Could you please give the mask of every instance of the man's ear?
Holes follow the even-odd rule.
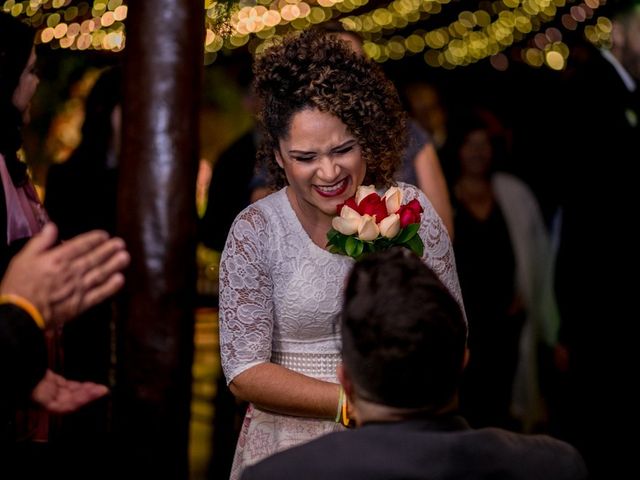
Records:
[[[283,160],[278,149],[274,149],[274,154],[276,161],[280,168],[284,168],[283,164]]]
[[[337,377],[345,392],[347,396],[351,398],[353,393],[353,385],[349,376],[342,363],[337,365]]]
[[[470,356],[470,352],[468,347],[465,346],[462,369],[466,369],[467,366],[469,361]]]

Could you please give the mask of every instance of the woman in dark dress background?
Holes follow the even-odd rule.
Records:
[[[456,119],[450,131],[449,163],[456,171],[452,172],[455,232],[454,249],[459,277],[468,317],[470,359],[463,378],[461,393],[461,411],[473,427],[495,426],[517,430],[530,430],[538,426],[544,417],[538,382],[537,349],[541,341],[552,341],[558,325],[557,312],[551,288],[552,249],[537,201],[526,184],[510,174],[498,171],[496,165],[500,159],[500,151],[484,114],[475,113]]]

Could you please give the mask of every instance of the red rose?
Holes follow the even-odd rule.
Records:
[[[377,224],[389,215],[388,214],[385,201],[376,193],[372,193],[362,199],[358,205],[357,210],[361,215],[365,215],[375,216]]]
[[[415,223],[419,223],[421,218],[421,214],[423,210],[418,200],[414,199],[407,204],[401,206],[397,213],[400,217],[401,228],[404,228],[408,225]]]

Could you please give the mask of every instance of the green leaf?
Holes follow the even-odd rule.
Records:
[[[336,254],[343,254],[345,253],[344,250],[339,247],[335,245],[330,245],[329,248],[329,252]]]
[[[338,231],[332,228],[327,232],[327,238],[329,243],[332,243],[332,241],[336,236],[340,234]]]
[[[364,247],[365,245],[363,241],[357,240],[357,245],[353,257],[357,259],[358,258],[363,254]]]
[[[327,234],[328,239],[327,246],[331,246],[335,247],[334,253],[340,253],[344,254],[345,252],[346,242],[349,237],[336,231],[332,229]]]
[[[404,243],[408,248],[422,258],[424,251],[424,245],[422,240],[419,235],[413,235],[408,241]]]
[[[403,229],[401,231],[394,239],[394,243],[399,244],[405,244],[410,239],[414,237],[417,233],[419,229],[420,225],[419,223],[415,223],[409,225]]]
[[[373,243],[374,250],[372,251],[380,251],[389,249],[393,244],[393,242],[389,239],[385,237],[378,237]]]
[[[353,237],[349,237],[346,239],[345,246],[345,250],[346,254],[350,256],[355,258],[358,249],[362,250],[362,246],[360,244],[360,249],[358,243],[362,243],[361,241],[356,239]]]

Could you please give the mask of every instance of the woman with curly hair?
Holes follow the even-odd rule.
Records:
[[[338,206],[354,195],[360,184],[373,184],[380,189],[390,186],[404,147],[405,120],[396,91],[376,64],[354,53],[344,42],[312,30],[288,38],[266,51],[254,64],[254,87],[262,102],[260,121],[263,136],[258,159],[269,164],[278,191],[244,209],[234,221],[221,259],[220,280],[220,338],[223,369],[232,392],[239,398],[250,402],[236,451],[231,477],[236,479],[244,467],[274,453],[344,427],[336,421],[341,395],[335,372],[340,359],[340,334],[336,329],[345,279],[354,261],[349,257],[328,252],[326,236]],[[426,198],[416,187],[400,183],[405,202],[417,198],[424,210],[419,233],[425,244],[423,260],[434,270],[462,305],[451,245],[441,221]]]

